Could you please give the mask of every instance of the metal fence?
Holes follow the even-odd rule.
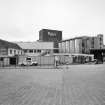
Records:
[[[10,63],[11,59],[10,61],[11,58],[8,58],[8,65],[7,63],[7,59],[5,58],[4,57],[2,61],[0,61],[0,68],[27,68],[25,69],[32,68],[54,68],[55,66],[55,57],[53,56],[18,56],[18,58],[16,60],[17,62],[13,64]],[[29,64],[28,66],[27,61],[27,57],[30,58],[31,58],[31,62],[37,62],[38,65],[34,66],[36,65],[33,66]],[[27,64],[23,66],[20,64],[25,64],[23,63]]]
[[[27,63],[27,58],[30,58],[31,60],[31,62],[37,62],[39,66],[40,64],[40,66],[43,65],[54,65],[55,61],[54,56],[19,56],[18,63],[18,64]]]

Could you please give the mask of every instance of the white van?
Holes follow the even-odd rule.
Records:
[[[35,60],[33,63],[32,58],[28,57],[24,60],[26,61],[24,61],[18,65],[25,66],[37,66],[38,64]]]

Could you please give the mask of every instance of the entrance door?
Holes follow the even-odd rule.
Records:
[[[12,58],[10,58],[10,65],[16,65],[16,58],[14,57]]]

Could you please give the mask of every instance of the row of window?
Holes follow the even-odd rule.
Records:
[[[41,53],[41,50],[37,49],[36,51],[36,49],[32,50],[34,49],[27,50],[27,49],[23,51],[26,53]]]
[[[22,54],[22,50],[20,53],[20,51],[16,52],[16,50],[12,50],[11,48],[10,53],[11,54]]]

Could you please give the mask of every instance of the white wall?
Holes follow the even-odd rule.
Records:
[[[76,54],[81,53],[82,53],[82,39],[75,39],[75,53],[78,53]]]
[[[8,56],[20,55],[24,54],[22,50],[10,48],[8,48]],[[12,51],[12,53],[9,52]]]
[[[70,40],[70,53],[75,53],[75,40]]]
[[[47,49],[27,49],[27,52],[24,52],[25,55],[30,56],[38,56],[44,53],[49,51],[50,54],[53,53],[52,50],[48,49],[50,50]],[[29,50],[33,50],[33,52],[30,53]],[[38,50],[41,50],[41,52],[38,52]],[[36,52],[34,52],[34,50],[36,50]]]
[[[66,51],[66,45],[65,41],[63,42],[62,43],[62,50],[64,54]]]
[[[59,52],[62,53],[62,43],[63,42],[59,43]]]
[[[69,49],[70,43],[69,41],[66,41],[66,53],[69,53],[70,51],[70,47]]]

